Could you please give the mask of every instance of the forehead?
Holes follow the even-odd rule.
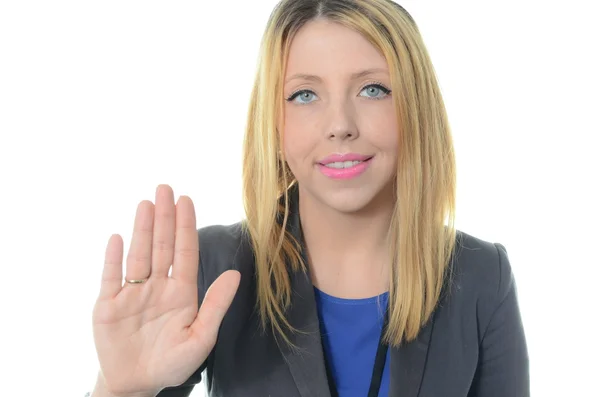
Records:
[[[358,71],[369,69],[375,69],[379,71],[372,73],[388,74],[388,67],[385,58],[369,41],[358,32],[335,22],[324,20],[317,20],[306,23],[296,34],[291,43],[286,71],[286,81],[295,74],[316,74],[324,77],[328,74],[335,74],[335,76],[351,76]]]

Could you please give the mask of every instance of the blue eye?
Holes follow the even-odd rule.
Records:
[[[371,92],[375,91],[375,96],[367,96],[370,98],[376,99],[380,99],[388,95],[391,91],[381,85],[377,84],[373,84],[366,86],[361,92],[368,90]],[[382,92],[386,95],[383,96],[377,96],[377,91]]]
[[[291,97],[287,99],[288,102],[292,102],[294,99],[300,96],[305,99],[308,95],[310,98],[310,95],[315,95],[312,91],[308,90],[301,90],[292,95]],[[309,102],[305,102],[302,101],[297,103],[304,104],[308,103]]]
[[[374,96],[366,95],[366,97],[377,100],[382,99],[388,96],[392,91],[383,86],[379,84],[369,84],[362,89],[361,93],[366,90],[371,93],[375,94]],[[286,101],[291,102],[295,100],[299,96],[304,99],[310,99],[310,95],[316,96],[313,91],[309,90],[300,90],[291,95]],[[311,102],[299,101],[301,102],[296,101],[296,103],[304,105]],[[378,96],[381,91],[384,95]]]

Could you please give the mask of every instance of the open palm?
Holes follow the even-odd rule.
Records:
[[[149,201],[142,201],[138,206],[131,243],[126,262],[126,280],[149,279],[139,284],[123,283],[123,241],[119,235],[112,235],[107,246],[100,292],[93,310],[93,330],[95,344],[106,389],[115,396],[138,396],[155,395],[165,387],[179,385],[189,378],[207,358],[215,343],[220,324],[235,294],[239,281],[239,272],[227,271],[211,284],[198,311],[198,282],[199,248],[194,207],[190,197],[182,196],[174,205],[173,190],[167,185],[159,185],[156,191],[156,205]]]

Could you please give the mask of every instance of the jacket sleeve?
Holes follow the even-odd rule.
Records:
[[[181,385],[163,388],[156,397],[189,397],[195,385],[199,384],[202,379],[202,374],[206,367],[210,356],[185,382],[184,381]],[[199,245],[200,247],[198,277],[198,299],[199,307],[202,303],[206,292],[205,278],[205,274],[203,266],[202,255],[203,247],[200,241],[201,239],[202,229],[198,230]]]
[[[513,275],[505,247],[501,244],[495,243],[499,258],[500,274],[497,298],[497,303],[494,307],[489,323],[483,334],[480,344],[478,365],[468,397],[530,397],[529,360],[526,341],[518,301],[518,297],[514,275]]]

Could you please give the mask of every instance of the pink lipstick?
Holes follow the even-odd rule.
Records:
[[[367,170],[371,162],[373,156],[363,155],[355,153],[350,153],[346,154],[333,154],[319,161],[317,165],[320,171],[326,176],[335,179],[350,179],[358,176]]]

